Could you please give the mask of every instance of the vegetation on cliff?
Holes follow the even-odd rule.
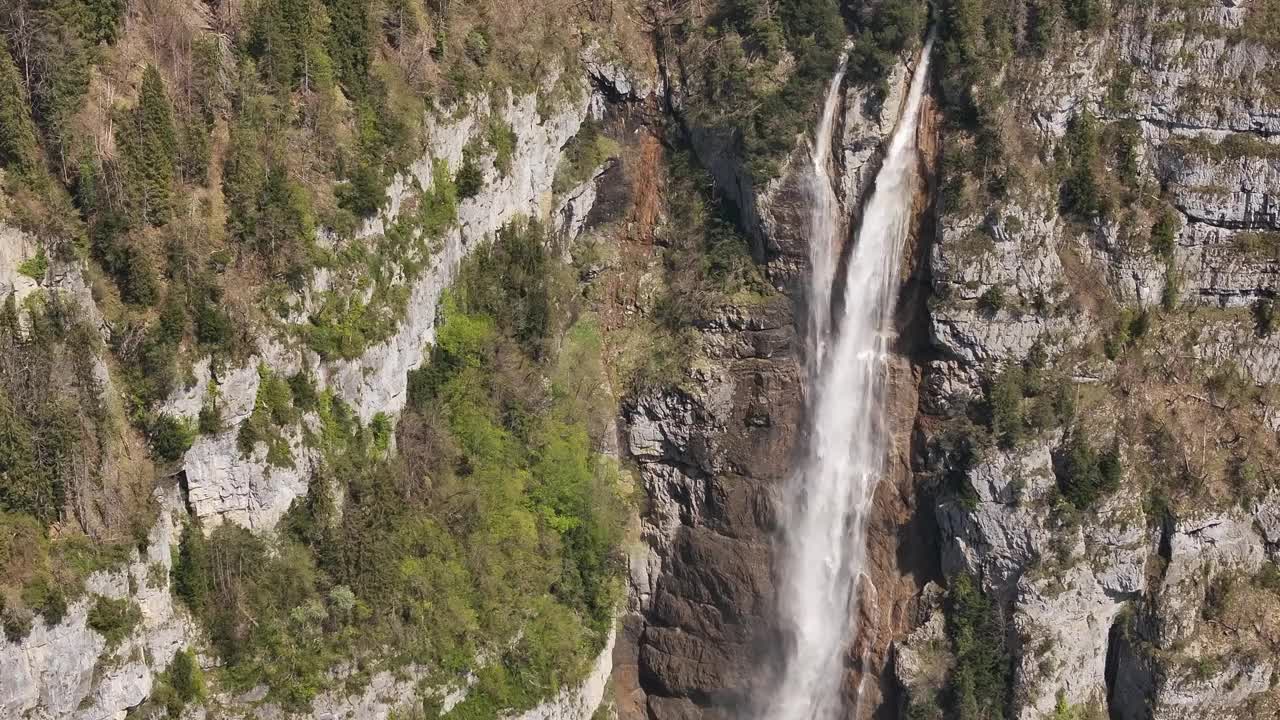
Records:
[[[206,627],[217,653],[227,662],[224,679],[245,689],[265,681],[275,698],[294,708],[304,706],[327,684],[327,673],[341,661],[357,659],[367,671],[410,664],[430,670],[433,683],[458,683],[471,670],[481,681],[455,713],[460,717],[489,716],[499,708],[525,708],[581,677],[605,639],[621,589],[619,549],[629,502],[628,482],[616,462],[599,452],[610,417],[598,326],[590,314],[581,314],[570,269],[547,250],[545,233],[533,222],[510,226],[465,262],[458,285],[444,303],[442,323],[428,363],[410,374],[410,405],[395,431],[396,455],[389,454],[391,431],[384,418],[363,426],[345,405],[326,391],[308,400],[305,385],[268,377],[258,398],[264,431],[303,404],[321,420],[307,439],[322,450],[326,463],[284,522],[285,532],[274,542],[225,523],[206,537],[196,525],[184,532],[174,572],[174,590]]]

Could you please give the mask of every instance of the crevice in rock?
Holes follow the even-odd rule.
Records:
[[[173,476],[177,484],[179,498],[188,515],[193,518],[197,517],[195,510],[190,501],[190,495],[188,478],[185,469],[177,472]]]
[[[1109,629],[1104,674],[1108,715],[1113,720],[1120,720],[1120,715],[1116,695],[1116,680],[1118,672],[1121,636],[1122,631],[1121,627],[1122,619],[1118,619]]]

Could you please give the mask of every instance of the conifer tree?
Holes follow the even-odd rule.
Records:
[[[149,65],[145,70],[138,103],[118,132],[118,140],[124,156],[130,203],[136,217],[154,225],[162,224],[169,218],[172,187],[176,164],[177,148],[177,136],[172,115],[172,110],[159,74],[155,67]]]
[[[23,172],[33,169],[38,163],[38,149],[34,125],[29,114],[19,74],[6,45],[4,38],[0,35],[0,166]]]

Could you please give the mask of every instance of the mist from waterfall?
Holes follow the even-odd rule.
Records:
[[[781,511],[782,541],[778,556],[780,620],[788,638],[780,683],[759,704],[762,720],[827,720],[857,716],[857,709],[844,708],[842,686],[848,671],[846,655],[857,634],[859,583],[865,572],[867,526],[876,485],[887,469],[888,439],[884,406],[893,307],[899,287],[899,273],[914,200],[918,158],[916,136],[932,41],[930,37],[914,72],[907,100],[864,212],[842,285],[835,282],[840,252],[838,241],[843,218],[826,167],[844,65],[836,70],[814,141],[810,247],[812,271],[808,335],[809,353],[808,448],[801,467],[785,489]],[[842,317],[830,316],[836,287],[844,287]]]

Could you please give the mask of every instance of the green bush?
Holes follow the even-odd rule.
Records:
[[[189,421],[164,414],[159,414],[153,419],[148,430],[152,449],[158,458],[167,461],[177,461],[191,447],[197,434],[196,429]]]
[[[378,168],[368,163],[357,163],[347,180],[337,187],[335,191],[339,206],[349,211],[358,217],[369,217],[375,215],[386,201],[386,181]]]
[[[1005,302],[1005,296],[1003,287],[999,285],[993,285],[981,294],[977,303],[978,307],[981,311],[990,316],[997,313],[1004,308]]]
[[[1086,432],[1078,427],[1071,432],[1064,447],[1059,451],[1055,464],[1055,472],[1059,488],[1064,496],[1076,509],[1085,510],[1093,507],[1102,496],[1112,493],[1119,488],[1122,472],[1118,450],[1115,446],[1100,452],[1092,446]]]
[[[486,139],[488,145],[495,153],[495,165],[500,174],[505,178],[510,173],[517,143],[517,137],[512,126],[496,115],[492,115],[488,123]]]
[[[0,599],[0,622],[3,626],[4,635],[9,642],[18,643],[25,639],[30,633],[34,619],[30,612],[22,608],[14,608],[4,607],[4,603]]]
[[[43,281],[49,267],[48,259],[44,251],[43,246],[37,250],[36,254],[20,263],[17,269],[19,273],[33,279],[39,281]]]
[[[184,528],[179,542],[178,551],[171,573],[171,586],[175,595],[180,598],[191,611],[198,616],[204,609],[212,592],[212,580],[209,569],[208,550],[206,540],[199,524],[190,521]]]
[[[1066,178],[1062,190],[1062,201],[1065,209],[1083,218],[1093,218],[1104,215],[1110,210],[1111,202],[1102,189],[1099,177],[1101,173],[1100,144],[1098,125],[1095,116],[1085,109],[1072,120],[1063,139],[1063,145],[1067,154],[1067,165]]]
[[[484,188],[485,182],[484,173],[479,163],[479,149],[473,144],[469,144],[464,150],[462,162],[454,179],[458,197],[462,199],[468,199],[476,196]]]
[[[194,653],[189,649],[176,652],[168,669],[168,681],[183,702],[197,701],[203,699],[205,692],[205,684],[202,670],[196,661]]]
[[[1023,409],[1023,391],[1024,373],[1021,367],[1011,366],[997,376],[991,386],[989,393],[989,426],[1002,447],[1011,448],[1017,445],[1025,435],[1026,425]]]
[[[201,407],[199,412],[197,426],[200,433],[205,434],[215,434],[221,432],[223,425],[220,413],[216,404],[212,402],[208,402]]]
[[[1173,208],[1167,207],[1159,215],[1150,232],[1150,243],[1153,253],[1158,257],[1167,259],[1173,255],[1177,233],[1180,229],[1181,223],[1177,213]]]
[[[136,603],[126,598],[113,599],[98,595],[88,614],[88,626],[103,637],[109,650],[119,645],[133,630],[141,620],[141,612]]]

